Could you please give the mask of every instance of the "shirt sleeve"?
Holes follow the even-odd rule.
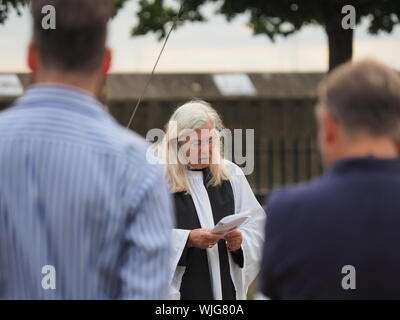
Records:
[[[122,299],[136,299],[145,300],[150,299],[155,300],[167,298],[168,292],[170,270],[169,266],[172,249],[172,240],[171,233],[174,223],[172,202],[160,168],[153,165],[141,180],[139,186],[147,186],[136,199],[135,203],[130,209],[129,219],[126,224],[124,239],[123,258],[124,262],[120,271],[122,283]]]
[[[266,217],[265,211],[264,210],[257,200],[242,170],[237,166],[231,163],[228,163],[230,169],[231,179],[233,189],[235,198],[235,209],[237,213],[243,212],[247,210],[255,210],[252,215],[238,230],[242,232],[243,238],[242,246],[243,256],[243,264],[242,271],[244,275],[244,291],[246,291],[250,285],[256,278],[260,270],[260,265],[262,252],[262,248],[264,243],[264,228]]]
[[[287,248],[291,247],[283,243],[283,235],[282,230],[286,230],[289,223],[288,217],[282,207],[282,203],[286,203],[288,198],[282,190],[271,193],[266,200],[267,212],[268,217],[265,226],[265,244],[263,250],[263,254],[261,268],[260,289],[263,295],[273,300],[281,298],[279,290],[282,278],[280,275],[283,269],[281,269],[285,262],[288,253]]]

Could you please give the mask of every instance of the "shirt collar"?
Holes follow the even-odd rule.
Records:
[[[192,168],[192,167],[188,165],[187,167],[186,167],[188,171],[201,172],[205,171],[209,168],[207,167],[202,169],[198,169]]]
[[[338,175],[352,173],[375,173],[373,172],[382,173],[387,173],[392,174],[396,172],[400,173],[400,158],[386,159],[369,156],[367,157],[351,158],[340,160],[333,164],[327,171],[327,175]]]
[[[88,92],[72,86],[57,84],[35,84],[28,88],[23,96],[18,99],[15,104],[19,107],[33,107],[38,105],[42,105],[58,107],[64,107],[72,111],[89,113],[93,115],[108,115],[107,108],[103,105],[92,95]]]

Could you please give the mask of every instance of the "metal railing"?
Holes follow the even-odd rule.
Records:
[[[258,199],[263,199],[267,194],[275,189],[307,181],[321,175],[323,171],[322,163],[315,138],[311,137],[286,137],[274,138],[276,137],[260,138],[256,137],[255,142],[254,157],[254,170],[253,174],[249,175],[248,179]]]

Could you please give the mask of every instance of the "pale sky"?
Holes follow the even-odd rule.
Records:
[[[322,28],[315,26],[306,27],[301,31],[287,38],[279,38],[274,44],[265,36],[253,36],[250,30],[245,27],[246,17],[242,16],[229,23],[221,16],[214,15],[215,5],[209,5],[204,9],[210,21],[203,23],[187,24],[173,32],[156,72],[294,72],[309,71],[313,72],[326,71],[328,55],[326,36]],[[142,37],[130,37],[131,28],[135,23],[136,1],[130,1],[112,22],[109,37],[109,45],[113,51],[114,58],[112,72],[150,72],[161,48],[162,43],[157,41],[155,36],[150,34]],[[0,72],[24,72],[28,71],[26,64],[26,48],[30,38],[31,30],[31,20],[26,10],[21,17],[13,13],[5,24],[0,26]],[[396,27],[392,34],[381,33],[377,36],[368,35],[365,22],[355,30],[354,52],[356,60],[365,57],[373,57],[400,70],[400,26]]]

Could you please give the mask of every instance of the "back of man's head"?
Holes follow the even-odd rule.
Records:
[[[349,134],[353,133],[362,132],[373,137],[388,137],[396,139],[400,138],[400,76],[397,72],[382,64],[372,60],[364,60],[357,63],[348,63],[341,66],[336,69],[329,75],[320,88],[319,95],[320,104],[328,110],[338,124],[342,126]]]
[[[33,44],[36,50],[39,62],[43,68],[69,73],[91,74],[101,67],[106,47],[107,26],[108,22],[112,15],[114,9],[112,0],[31,0],[31,4],[33,19]],[[43,28],[42,22],[45,15],[41,10],[48,5],[53,6],[56,13],[56,22],[55,29],[51,29]]]

